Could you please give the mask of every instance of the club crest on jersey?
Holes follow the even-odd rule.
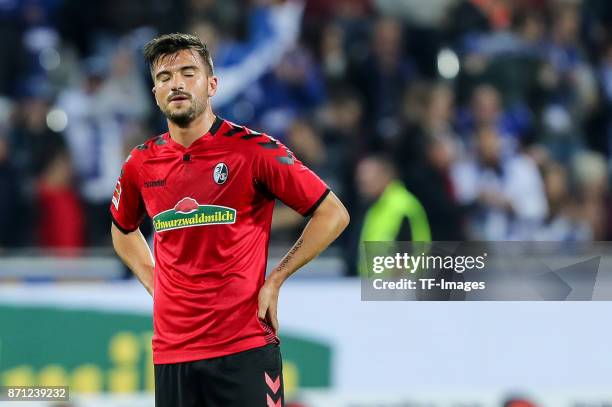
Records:
[[[219,162],[215,167],[213,173],[213,178],[215,182],[216,183],[220,185],[226,182],[228,178],[229,174],[229,170],[226,164],[222,162]]]
[[[161,212],[153,217],[153,223],[154,227],[157,232],[163,232],[168,230],[217,224],[233,224],[236,220],[236,210],[232,208],[218,205],[201,205],[194,199],[190,197],[186,197],[182,199],[171,209]]]

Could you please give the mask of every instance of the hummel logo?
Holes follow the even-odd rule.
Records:
[[[157,187],[165,186],[166,184],[166,180],[154,180],[152,181],[146,181],[145,180],[144,185],[146,188]]]
[[[280,379],[280,375],[277,376],[275,380],[274,380],[269,376],[267,372],[264,372],[265,377],[265,381],[268,386],[272,391],[275,395],[277,393],[279,388],[281,384]]]

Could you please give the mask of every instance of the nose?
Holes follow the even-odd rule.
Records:
[[[179,75],[174,75],[172,79],[170,84],[171,86],[171,90],[174,91],[184,90],[185,88],[185,84],[181,76]]]

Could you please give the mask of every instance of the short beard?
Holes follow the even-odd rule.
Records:
[[[175,124],[181,128],[186,128],[198,117],[204,112],[206,103],[202,104],[193,99],[192,104],[188,110],[179,113],[170,111],[169,109],[162,109],[162,112],[167,119]]]

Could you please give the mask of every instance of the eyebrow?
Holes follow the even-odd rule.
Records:
[[[198,66],[194,65],[187,65],[179,68],[178,71],[182,71],[190,69],[197,70],[199,69]],[[160,76],[164,74],[170,74],[170,71],[168,70],[163,70],[159,72],[155,75],[156,80],[157,78],[158,80]]]

